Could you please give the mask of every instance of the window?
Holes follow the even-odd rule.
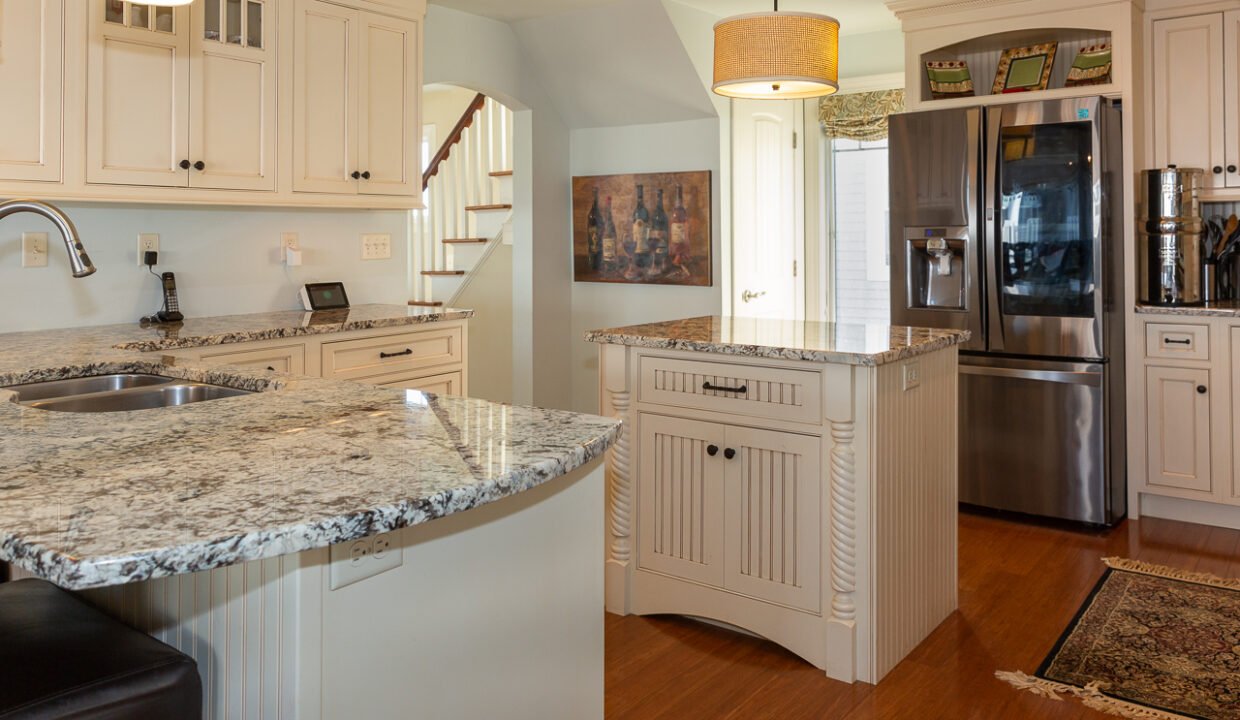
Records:
[[[890,268],[888,186],[888,143],[886,139],[871,141],[836,139],[831,141],[829,158],[825,170],[831,174],[830,213],[834,251],[834,277],[832,282],[835,320],[839,322],[857,322],[888,323],[890,318],[889,281]]]

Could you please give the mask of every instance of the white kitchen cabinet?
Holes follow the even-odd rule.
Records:
[[[294,190],[300,192],[407,196],[420,194],[419,70],[414,58],[420,57],[420,36],[418,22],[347,8],[317,0],[302,0],[297,7],[294,56]]]
[[[185,8],[160,8],[115,0],[91,2],[88,95],[87,181],[93,183],[265,191],[276,190],[276,93],[274,0],[204,0]]]
[[[412,390],[439,395],[445,395],[462,396],[466,395],[463,372],[459,370],[452,372],[420,377],[405,378],[397,380],[384,380],[377,383],[380,387]]]
[[[1207,187],[1226,187],[1227,178],[1236,174],[1225,172],[1229,150],[1225,137],[1224,109],[1232,100],[1225,98],[1224,45],[1224,16],[1221,12],[1202,15],[1159,20],[1153,23],[1153,40],[1154,166],[1165,166],[1169,164],[1205,169]],[[1225,94],[1234,95],[1234,89],[1228,88]]]
[[[0,86],[3,90],[5,118],[0,136],[0,180],[59,182],[62,178],[62,111],[64,47],[64,0],[0,0]]]
[[[198,358],[208,363],[250,368],[292,374],[306,374],[305,348],[304,343],[266,347],[260,349],[236,351],[232,350],[223,352],[205,351]]]
[[[1209,494],[1213,492],[1211,467],[1210,370],[1201,368],[1146,366],[1146,384],[1148,469],[1147,480],[1149,484]]]

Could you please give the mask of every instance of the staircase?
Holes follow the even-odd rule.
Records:
[[[425,209],[413,212],[410,263],[411,305],[432,307],[451,306],[471,281],[470,272],[486,261],[498,243],[511,244],[512,186],[512,112],[503,105],[479,93],[470,105],[429,164],[423,178]]]

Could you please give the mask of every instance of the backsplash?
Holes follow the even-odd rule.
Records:
[[[407,212],[382,211],[121,206],[65,203],[59,205],[74,222],[99,272],[85,279],[73,280],[61,240],[51,224],[33,215],[14,215],[0,221],[0,332],[132,322],[159,309],[161,298],[158,280],[136,262],[138,233],[160,234],[160,260],[155,272],[176,272],[181,308],[187,317],[293,309],[301,307],[297,290],[306,282],[343,280],[352,303],[401,303],[407,300]],[[21,267],[21,234],[33,231],[48,231],[49,267],[25,269]],[[392,259],[361,261],[360,234],[385,232],[392,236]],[[280,259],[280,235],[285,232],[298,232],[304,265],[286,269]]]

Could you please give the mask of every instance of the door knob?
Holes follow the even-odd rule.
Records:
[[[1236,173],[1237,171],[1237,167],[1235,164],[1231,164],[1227,166],[1227,172],[1230,173]]]
[[[1199,394],[1203,394],[1207,393],[1207,387],[1203,385],[1198,385],[1196,389],[1196,390]]]
[[[201,171],[205,169],[205,164],[202,160],[195,162],[193,166],[195,170]]]
[[[188,170],[191,166],[191,162],[187,159],[183,159],[185,160],[180,161],[179,166],[181,169]]]
[[[736,454],[735,450],[731,448],[724,449],[724,455],[726,459],[730,460],[734,458]]]
[[[351,173],[350,177],[356,180],[361,178],[361,174],[359,171],[355,171]]]
[[[1214,174],[1222,174],[1223,170],[1223,166],[1217,166],[1217,165],[1212,168]]]
[[[368,180],[371,178],[371,174],[369,171],[365,171],[361,173],[361,178],[364,179]]]
[[[708,455],[712,457],[718,454],[719,449],[718,446],[712,444],[707,446],[706,450]]]
[[[762,297],[766,295],[766,291],[754,292],[747,290],[742,293],[741,297],[743,302],[748,303],[755,299]]]

